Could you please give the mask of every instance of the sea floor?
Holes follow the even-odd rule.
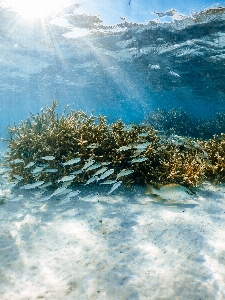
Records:
[[[145,195],[145,186],[135,186],[131,189],[121,186],[111,194],[107,195],[109,187],[103,186],[80,187],[81,193],[73,198],[67,203],[63,204],[63,196],[55,197],[42,203],[30,190],[18,198],[12,198],[0,205],[0,300],[57,299],[98,300],[175,299],[225,299],[225,186],[214,186],[207,182],[195,190],[195,194],[187,200],[158,202],[152,195]]]

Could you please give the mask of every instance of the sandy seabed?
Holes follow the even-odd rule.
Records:
[[[195,190],[195,195],[186,200],[170,201],[159,201],[151,195],[145,195],[145,186],[133,186],[131,190],[121,186],[108,196],[109,186],[93,186],[79,187],[81,193],[73,198],[69,203],[63,204],[64,195],[62,195],[41,203],[35,195],[28,191],[17,201],[8,200],[0,206],[0,300],[52,299],[101,300],[171,299],[198,300],[225,299],[225,185],[216,186],[206,183]]]

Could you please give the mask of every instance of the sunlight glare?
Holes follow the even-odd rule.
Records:
[[[31,20],[39,19],[43,19],[48,17],[60,11],[65,5],[64,1],[58,0],[8,0],[7,2],[11,7],[14,10],[20,15],[24,18]]]

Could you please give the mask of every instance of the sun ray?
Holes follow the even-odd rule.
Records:
[[[44,19],[57,13],[64,7],[65,7],[68,1],[50,0],[7,0],[6,2],[8,7],[15,11],[22,17],[31,21],[37,20],[38,19]]]

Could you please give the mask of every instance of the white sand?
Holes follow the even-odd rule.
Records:
[[[181,299],[188,300],[225,299],[225,186],[213,186],[209,183],[195,190],[195,196],[191,199],[172,204],[171,201],[159,202],[150,195],[145,195],[145,187],[135,186],[130,190],[122,186],[108,196],[109,186],[88,186],[79,188],[82,192],[65,205],[58,205],[65,196],[56,197],[44,202],[39,202],[30,192],[26,191],[26,197],[14,202],[8,201],[0,207],[0,300],[57,299],[61,300],[69,299],[73,300],[94,299],[108,300],[123,299],[131,300],[142,299]],[[99,191],[99,196],[93,196],[95,191]]]

